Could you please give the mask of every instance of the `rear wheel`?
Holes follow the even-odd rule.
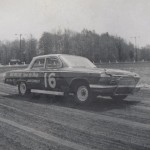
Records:
[[[89,86],[87,84],[80,82],[82,83],[77,83],[74,88],[74,97],[76,102],[80,104],[81,104],[85,103],[90,102],[91,98],[91,95]]]
[[[31,91],[31,90],[27,88],[27,86],[25,82],[20,82],[18,85],[18,87],[19,95],[24,96],[30,93]]]
[[[123,100],[129,95],[115,95],[110,97],[113,99],[114,100]]]

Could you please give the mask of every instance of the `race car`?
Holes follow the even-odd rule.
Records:
[[[131,72],[122,70],[110,69],[97,68],[91,61],[84,57],[71,55],[61,54],[51,54],[47,55],[43,55],[34,57],[29,65],[26,69],[20,70],[9,71],[5,73],[4,78],[4,83],[13,85],[18,86],[19,94],[23,96],[27,95],[31,92],[36,93],[50,94],[59,96],[63,96],[72,95],[75,101],[80,104],[85,103],[92,101],[95,97],[99,95],[104,96],[109,96],[114,99],[118,99],[122,100],[126,98],[130,94],[132,94],[140,89],[140,87],[136,86],[140,78],[138,74]]]

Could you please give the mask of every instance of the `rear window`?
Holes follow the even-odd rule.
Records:
[[[49,68],[60,68],[61,67],[61,63],[59,59],[56,57],[50,57],[46,59],[46,66],[47,70]]]

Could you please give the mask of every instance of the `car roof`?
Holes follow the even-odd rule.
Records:
[[[83,57],[81,56],[74,55],[64,54],[49,54],[45,55],[40,55],[32,58],[36,59],[43,58],[44,58],[52,56],[57,56],[55,57],[62,56],[70,56],[79,57]]]

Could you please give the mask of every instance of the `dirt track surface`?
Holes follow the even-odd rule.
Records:
[[[6,85],[0,84],[0,150],[49,150],[53,149],[60,150],[73,150],[71,149],[82,150],[94,149],[98,150],[102,149],[107,150],[145,150],[150,149],[150,90],[142,90],[136,95],[127,97],[125,101],[114,101],[108,98],[108,99],[101,98],[89,105],[83,106],[76,105],[70,98],[64,100],[60,98],[59,100],[54,97],[43,95],[33,95],[23,98],[18,96],[16,88]]]

